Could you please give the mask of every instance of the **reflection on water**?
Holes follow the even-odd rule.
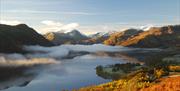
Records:
[[[86,55],[82,56],[78,56],[72,59],[67,59],[61,60],[61,64],[54,64],[45,68],[47,69],[42,72],[40,72],[38,76],[30,83],[24,88],[25,87],[21,88],[19,87],[6,89],[5,91],[52,91],[58,91],[64,89],[69,89],[78,88],[84,86],[98,84],[110,81],[97,76],[96,73],[96,69],[95,71],[96,66],[100,65],[104,65],[118,63],[124,63],[126,62],[118,58],[105,57],[101,57],[90,55]]]
[[[98,53],[94,53],[94,55],[104,57],[113,57],[125,60],[131,63],[138,63],[143,64],[143,62],[140,62],[136,57],[132,57],[124,54],[121,52],[96,52]]]
[[[105,56],[118,57],[123,59],[124,60],[128,60],[128,62],[138,63],[138,64],[128,64],[130,63],[125,64],[121,64],[105,65],[106,66],[101,65],[97,66],[96,71],[97,75],[105,79],[115,79],[113,80],[119,79],[127,75],[126,71],[130,70],[134,71],[132,70],[136,71],[137,70],[142,67],[151,67],[149,68],[156,66],[164,65],[168,64],[162,61],[164,60],[161,59],[168,57],[172,57],[172,56],[180,54],[180,51],[176,50],[146,50],[142,49],[144,50],[134,50],[127,52],[112,52],[114,53],[106,52],[99,52],[94,55]],[[134,70],[134,68],[136,68],[138,69]],[[139,62],[140,64],[142,65],[139,65]],[[133,69],[131,69],[132,67]]]
[[[103,83],[110,81],[112,80],[110,79],[105,79],[101,77],[100,77],[96,74],[96,70],[95,68],[100,65],[105,66],[105,65],[118,64],[116,63],[121,64],[129,62],[138,63],[142,63],[140,64],[146,63],[146,59],[150,57],[154,56],[155,53],[163,53],[159,51],[161,50],[149,50],[135,49],[131,49],[125,50],[118,52],[117,51],[117,46],[114,50],[116,50],[116,51],[96,51],[98,50],[89,51],[92,48],[88,47],[88,52],[84,48],[82,52],[80,49],[75,49],[79,51],[72,52],[70,51],[66,55],[62,57],[62,53],[58,56],[57,47],[52,50],[50,48],[46,49],[45,56],[42,51],[42,53],[37,55],[38,54],[31,54],[25,55],[21,57],[22,59],[31,60],[34,56],[34,58],[38,56],[38,58],[44,57],[47,58],[53,59],[53,58],[55,54],[55,57],[53,63],[55,61],[55,65],[54,63],[48,64],[41,64],[41,66],[37,65],[34,67],[30,66],[23,66],[19,68],[6,68],[0,67],[0,72],[4,74],[0,74],[0,89],[4,91],[59,91],[65,89],[70,90],[78,88],[85,86],[98,84]],[[44,50],[45,49],[41,48],[40,51]],[[68,46],[69,50],[71,46]],[[59,63],[57,64],[56,62],[60,62],[60,65]],[[46,52],[50,51],[50,53]],[[53,61],[49,61],[47,62],[51,62]]]
[[[22,87],[24,87],[25,86],[33,80],[36,74],[31,72],[28,73],[28,68],[24,67],[0,67],[0,74],[1,72],[0,77],[0,90],[7,89],[11,87],[17,86]]]

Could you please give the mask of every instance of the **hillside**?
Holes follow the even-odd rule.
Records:
[[[163,78],[159,80],[160,82],[156,84],[153,85],[153,86],[139,90],[142,91],[176,91],[180,90],[180,76],[175,76],[173,77]]]
[[[175,47],[180,46],[180,25],[173,25],[175,26],[170,25],[170,26],[159,27],[155,27],[151,28],[147,31],[142,32],[135,36],[131,37],[126,40],[125,40],[118,44],[119,45],[131,47],[135,47],[148,48],[165,47]]]
[[[170,26],[158,27],[152,27],[147,29],[149,30],[145,31],[138,29],[128,29],[124,31],[109,33],[106,34],[100,33],[95,34],[90,37],[88,37],[82,34],[77,30],[74,30],[70,32],[66,33],[54,32],[48,33],[44,35],[49,41],[51,41],[57,45],[62,44],[90,44],[103,43],[107,45],[114,45],[112,46],[118,45],[130,47],[147,48],[157,48],[162,47],[160,48],[175,47],[180,46],[180,25],[168,25]]]
[[[115,34],[115,31],[111,31],[109,32],[98,32],[94,34],[89,35],[89,39],[88,39],[81,41],[81,44],[96,44],[99,43],[97,44],[102,43],[110,37],[110,34],[111,36],[114,32]]]
[[[118,80],[114,80],[114,81],[98,85],[90,86],[81,88],[78,90],[76,91],[176,91],[180,90],[180,82],[179,84],[180,72],[179,74],[180,68],[179,63],[174,62],[176,63],[175,64],[165,63],[161,63],[169,66],[162,66],[151,68],[145,68],[143,67],[136,71],[134,71],[130,73],[126,74],[126,76],[122,77]],[[126,64],[124,64],[119,64],[119,68],[118,65],[114,65],[113,70],[114,68],[113,72],[117,70],[127,69],[123,67],[120,67]],[[128,67],[129,64],[127,64],[125,65]],[[134,66],[136,65],[130,65],[133,66],[136,68],[138,68]],[[104,69],[102,66],[101,70]],[[173,62],[172,60],[171,62]],[[118,72],[120,72],[119,70]],[[118,66],[118,69],[117,68]]]
[[[131,63],[121,64],[117,64],[104,66],[100,65],[101,66],[96,67],[96,72],[98,76],[108,79],[111,78],[115,78],[113,81],[105,83],[98,85],[94,85],[80,88],[76,91],[176,91],[180,90],[180,81],[179,83],[180,77],[180,57],[179,52],[178,50],[175,50],[171,51],[166,52],[168,53],[173,53],[170,55],[168,54],[168,56],[165,51],[160,53],[164,53],[166,54],[160,54],[152,53],[156,55],[157,56],[152,56],[145,59],[143,60],[148,60],[143,64],[135,64]],[[139,55],[137,51],[136,53],[138,55]],[[142,54],[147,54],[143,52]],[[175,55],[174,53],[175,51]]]
[[[94,37],[90,38],[80,41],[80,44],[96,44],[103,43],[105,40],[109,38],[109,36],[101,36],[97,37]]]
[[[127,29],[127,30],[120,32],[115,33],[111,35],[108,39],[104,41],[104,44],[111,45],[117,45],[121,44],[121,43],[129,38],[139,34],[139,33],[144,32],[142,30],[132,29]]]
[[[47,39],[57,45],[64,44],[74,44],[78,43],[83,40],[88,39],[88,37],[82,34],[77,30],[72,30],[72,31],[65,33],[55,32],[51,32],[44,35],[46,39]]]
[[[134,77],[134,78],[128,81],[124,80],[120,80],[107,83],[96,86],[87,87],[79,89],[78,91],[179,91],[180,89],[180,76],[176,76],[178,77],[174,77],[162,78],[158,80],[160,81],[156,83],[142,82],[135,82],[137,78]],[[138,87],[135,86],[140,86]],[[140,87],[141,86],[143,87]]]
[[[8,25],[0,24],[0,52],[20,52],[22,51],[21,46],[24,45],[35,45],[48,46],[52,46],[53,44],[46,39],[41,35],[39,34],[33,29],[24,24],[16,25],[17,26],[12,26]]]

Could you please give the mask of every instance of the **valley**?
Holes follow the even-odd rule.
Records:
[[[123,31],[119,31],[106,33],[97,33],[93,35],[88,36],[82,33],[77,30],[73,30],[69,32],[65,33],[56,32],[52,33],[48,33],[44,35],[39,34],[33,29],[24,24],[13,26],[6,25],[0,24],[0,35],[2,35],[0,41],[0,73],[1,71],[0,80],[1,78],[0,86],[0,90],[7,91],[37,91],[41,90],[46,91],[54,90],[52,91],[63,90],[78,90],[83,91],[96,90],[100,91],[97,89],[104,90],[112,91],[119,89],[124,90],[128,90],[123,86],[127,87],[124,83],[128,83],[131,90],[133,89],[137,91],[141,89],[146,89],[146,87],[151,87],[157,80],[162,78],[165,76],[171,76],[175,75],[179,76],[179,59],[180,31],[179,33],[180,25],[171,25],[160,27],[155,27],[149,28],[149,30],[129,29]],[[141,80],[137,80],[138,77],[145,77]],[[132,84],[143,84],[141,86]],[[127,79],[129,82],[134,81],[133,83],[126,82]],[[109,87],[114,83],[114,87]]]

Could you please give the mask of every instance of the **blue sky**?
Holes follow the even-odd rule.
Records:
[[[18,22],[25,23],[41,32],[43,31],[45,32],[50,30],[55,31],[63,29],[68,29],[70,26],[70,29],[76,28],[85,33],[91,33],[103,31],[120,30],[125,28],[137,26],[152,25],[159,25],[176,24],[180,24],[180,0],[0,0],[0,17],[1,21],[5,21],[9,23],[13,22],[18,23]]]

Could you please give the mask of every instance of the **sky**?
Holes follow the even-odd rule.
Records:
[[[127,28],[146,26],[159,26],[173,24],[180,24],[180,0],[0,0],[0,23],[7,24],[15,25],[20,23],[24,23],[35,29],[40,33],[55,32],[60,31],[69,31],[73,29],[77,29],[86,34],[90,34],[98,32],[116,31],[120,31]]]

